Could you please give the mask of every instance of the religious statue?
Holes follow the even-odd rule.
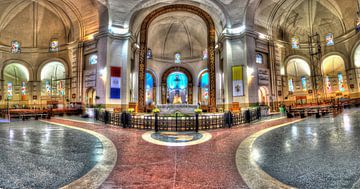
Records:
[[[182,104],[182,100],[180,95],[177,93],[176,93],[173,100],[173,104]]]

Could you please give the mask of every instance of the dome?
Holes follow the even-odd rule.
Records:
[[[204,50],[207,48],[207,27],[205,23],[201,18],[196,15],[190,13],[184,12],[174,12],[160,16],[154,20],[151,24],[149,28],[148,37],[148,48],[152,49],[153,58],[162,60],[167,61],[174,61],[176,52],[181,54],[181,60],[198,60],[202,58]]]

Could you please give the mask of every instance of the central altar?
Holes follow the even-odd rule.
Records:
[[[160,111],[160,114],[172,114],[178,112],[180,112],[186,114],[190,114],[194,113],[194,111],[197,107],[197,105],[181,104],[163,104],[161,105],[157,105],[157,107]]]

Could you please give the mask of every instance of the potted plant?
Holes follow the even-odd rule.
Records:
[[[133,109],[135,108],[129,108],[127,111],[131,114],[133,114],[135,110]]]
[[[193,111],[197,114],[201,114],[203,110],[199,108],[198,108]]]
[[[151,111],[155,114],[156,114],[160,113],[160,109],[156,108],[155,108]]]

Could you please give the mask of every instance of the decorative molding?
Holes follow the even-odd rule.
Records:
[[[146,54],[147,52],[147,45],[148,31],[149,27],[153,20],[161,15],[172,12],[185,11],[196,15],[203,19],[207,26],[208,30],[208,54],[209,56],[208,61],[208,65],[210,80],[210,95],[209,104],[211,113],[216,111],[216,83],[215,60],[215,48],[216,32],[215,25],[210,15],[202,9],[195,6],[183,4],[176,4],[172,5],[164,6],[152,12],[146,16],[142,23],[140,31],[140,47],[139,64],[138,93],[138,97],[139,111],[145,111],[145,76],[147,64]],[[188,98],[189,103],[192,103],[192,96],[190,101]],[[189,93],[192,92],[189,87]]]

